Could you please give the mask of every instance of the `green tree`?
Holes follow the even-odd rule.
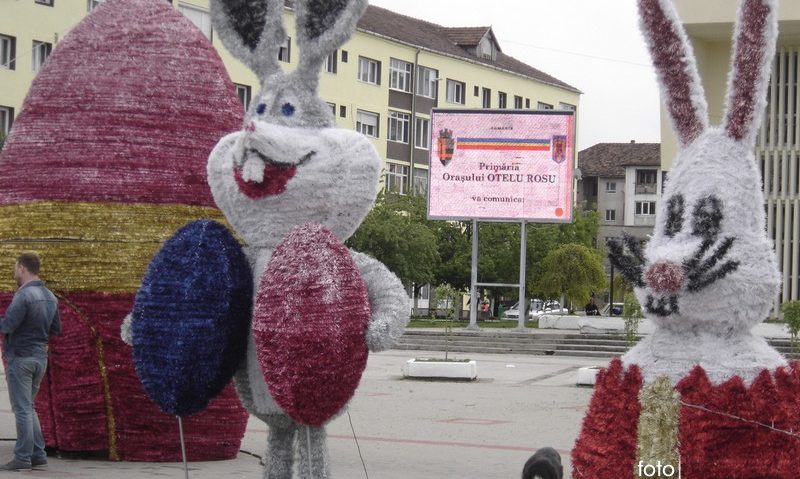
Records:
[[[577,244],[593,250],[593,245],[599,230],[599,217],[597,212],[591,211],[585,212],[577,208],[574,212],[574,218],[572,223],[564,224],[532,224],[528,227],[526,289],[531,297],[536,297],[542,299],[552,299],[558,296],[552,296],[552,289],[540,280],[546,271],[544,260],[552,251],[566,244]]]
[[[436,272],[440,264],[436,237],[420,212],[416,199],[408,197],[386,196],[380,195],[376,203],[359,228],[346,242],[347,246],[370,255],[379,260],[398,276],[405,286],[409,287],[413,284],[420,288],[424,285],[436,281]]]
[[[636,341],[640,324],[643,317],[642,309],[634,293],[633,292],[629,292],[624,295],[623,317],[625,325],[625,329],[626,341],[629,346],[633,345]]]
[[[564,294],[572,304],[583,304],[588,301],[592,293],[605,287],[606,280],[601,259],[598,252],[582,244],[569,243],[560,246],[549,252],[542,262],[542,273],[535,283],[535,289],[541,292],[544,297],[557,297]]]
[[[781,308],[791,337],[791,346],[793,351],[796,350],[796,346],[798,335],[800,332],[800,301],[796,300],[782,304]]]
[[[435,317],[435,312],[439,304],[445,303],[445,318],[447,321],[445,328],[447,337],[445,349],[445,360],[447,360],[452,340],[452,332],[453,324],[456,318],[456,303],[461,300],[463,292],[455,288],[449,284],[443,284],[436,287],[433,291],[431,299],[431,303],[433,307],[434,314],[431,315]]]

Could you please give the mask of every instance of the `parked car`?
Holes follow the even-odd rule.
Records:
[[[534,319],[544,314],[565,314],[569,311],[565,308],[562,308],[559,302],[554,300],[550,300],[545,302],[539,299],[531,299],[528,314],[528,319]],[[519,303],[517,302],[502,314],[503,319],[510,320],[519,320]]]
[[[611,303],[607,304],[601,309],[600,314],[602,316],[610,316],[611,314],[613,312],[613,316],[622,316],[624,308],[624,303],[613,303],[613,311],[612,311],[612,307]]]

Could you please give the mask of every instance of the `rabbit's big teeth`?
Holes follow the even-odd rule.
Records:
[[[251,155],[245,162],[242,168],[242,177],[245,181],[259,183],[263,182],[264,178],[265,162],[259,158]]]
[[[685,276],[682,268],[680,265],[667,261],[662,261],[653,264],[646,270],[645,277],[647,283],[653,291],[659,294],[674,294],[681,290],[685,282]]]

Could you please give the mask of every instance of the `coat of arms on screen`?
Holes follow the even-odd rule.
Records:
[[[556,163],[560,163],[564,162],[567,158],[567,137],[563,135],[554,135],[552,138],[552,158]]]
[[[452,130],[446,129],[439,131],[439,136],[437,140],[438,144],[438,151],[439,159],[444,166],[447,166],[453,158],[455,150],[455,141]]]

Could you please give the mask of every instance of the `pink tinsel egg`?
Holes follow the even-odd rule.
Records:
[[[347,249],[333,233],[320,225],[303,225],[294,229],[277,246],[259,286],[252,325],[258,359],[271,395],[286,413],[299,423],[320,426],[341,411],[354,394],[366,364],[368,353],[364,335],[371,315],[366,287]]]

